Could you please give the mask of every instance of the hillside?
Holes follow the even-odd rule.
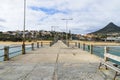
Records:
[[[113,23],[112,22],[110,23],[103,28],[97,31],[90,33],[91,34],[102,34],[115,33],[120,33],[120,27],[119,27]]]

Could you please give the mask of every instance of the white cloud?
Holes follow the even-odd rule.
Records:
[[[119,24],[120,19],[119,17],[120,11],[120,7],[119,5],[120,1],[116,0],[103,0],[105,1],[97,0],[27,0],[27,5],[26,24],[26,29],[31,30],[31,29],[36,30],[44,29],[45,30],[50,30],[51,26],[60,26],[60,29],[64,29],[65,31],[65,21],[60,20],[63,18],[73,18],[73,20],[68,22],[68,28],[73,30],[72,32],[77,33],[87,33],[101,28],[108,24],[108,23],[112,21],[116,24],[120,26],[120,22]],[[23,5],[24,0],[1,0],[0,3],[0,25],[4,27],[0,27],[0,30],[4,31],[13,30],[22,30],[23,28],[23,9],[24,3]],[[61,13],[58,12],[50,15],[45,13],[44,11],[38,10],[33,10],[29,8],[32,7],[44,8],[48,10],[51,9],[61,11],[67,11],[67,14]],[[76,29],[78,29],[79,30],[74,30]],[[4,28],[5,27],[7,28]]]

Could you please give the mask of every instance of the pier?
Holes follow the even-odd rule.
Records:
[[[27,52],[25,55],[20,55],[10,59],[11,60],[7,61],[0,62],[0,80],[113,80],[111,79],[115,76],[111,73],[115,73],[114,71],[110,70],[103,70],[105,69],[99,70],[98,68],[101,58],[98,57],[93,54],[89,54],[92,52],[83,51],[83,49],[80,49],[80,43],[77,47],[77,45],[73,46],[69,46],[69,47],[62,42],[63,41],[58,41],[58,42],[51,46],[43,47],[35,49],[32,51]],[[120,80],[120,77],[117,77],[116,80]],[[90,50],[92,50],[91,48],[90,46]]]

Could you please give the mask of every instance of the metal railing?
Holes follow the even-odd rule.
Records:
[[[4,48],[0,49],[0,51],[1,53],[0,58],[5,56],[3,55],[5,54],[1,54],[4,53]]]
[[[23,45],[16,45],[14,46],[4,46],[4,48],[0,49],[0,61],[6,61],[13,57],[17,56],[18,55],[22,54],[23,47],[21,46]],[[36,42],[38,43],[27,44],[25,45],[25,49],[26,51],[35,50],[36,49],[44,46],[44,42]],[[49,47],[51,45],[49,41]],[[46,43],[46,42],[45,41],[45,43]],[[48,42],[47,43],[48,45]]]
[[[104,51],[105,53],[104,49],[105,45],[95,45],[82,43],[78,42],[77,45],[78,47],[79,48],[92,54],[96,54],[95,55],[100,57],[103,58],[104,58]],[[113,54],[119,56],[120,56],[120,46],[106,46],[110,49],[107,51],[111,54]],[[75,42],[74,41],[75,45],[77,44]],[[72,43],[73,43],[73,42],[72,41]]]

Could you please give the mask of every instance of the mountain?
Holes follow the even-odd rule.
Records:
[[[111,22],[103,28],[97,31],[96,31],[89,34],[102,34],[115,33],[120,33],[120,27],[119,27],[113,23]]]

